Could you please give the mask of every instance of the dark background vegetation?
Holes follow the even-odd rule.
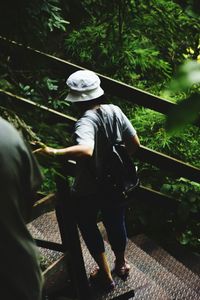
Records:
[[[188,78],[183,76],[182,85],[179,77],[174,77],[180,67],[190,60],[196,63],[200,62],[200,6],[199,1],[143,0],[139,1],[133,0],[100,0],[96,1],[90,0],[79,1],[49,0],[16,1],[2,0],[0,7],[0,35],[64,59],[126,83],[143,90],[168,99],[176,103],[181,103],[195,93],[195,101],[199,101],[199,84],[198,79],[188,87]],[[199,253],[200,239],[200,222],[198,217],[200,210],[200,184],[182,178],[178,179],[149,165],[139,163],[139,172],[142,184],[174,197],[179,204],[178,209],[175,213],[171,214],[157,207],[148,207],[141,205],[128,210],[129,229],[132,235],[142,230],[162,240],[176,241]],[[123,99],[109,98],[111,102],[118,104],[128,116],[137,131],[143,145],[189,163],[200,168],[200,142],[199,127],[188,123],[174,131],[168,131],[166,125],[166,117],[158,112],[129,104]],[[31,62],[23,68],[13,70],[12,65],[18,63],[17,56],[11,61],[7,53],[0,52],[0,88],[22,96],[60,111],[75,115],[72,109],[64,100],[67,92],[64,78],[55,73],[51,67],[37,67]],[[30,111],[23,114],[24,128],[34,132],[28,139],[38,139],[47,144],[56,147],[70,145],[70,136],[62,123],[51,129],[45,123],[41,117],[32,115]],[[54,189],[54,175],[56,171],[54,167],[49,168],[42,166],[43,172],[46,178],[42,188],[42,193]],[[22,126],[22,120],[17,119],[16,115],[11,115],[10,119],[17,126]],[[7,112],[1,107],[1,113],[4,117],[8,117]]]

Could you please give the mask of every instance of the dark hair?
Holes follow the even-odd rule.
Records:
[[[99,104],[103,104],[107,103],[107,99],[104,93],[103,95],[97,98],[87,102],[91,102],[92,105],[97,104],[95,105]]]
[[[107,103],[107,99],[105,95],[103,95],[99,97],[92,100],[86,101],[75,102],[74,104],[82,111],[92,108],[94,106]]]

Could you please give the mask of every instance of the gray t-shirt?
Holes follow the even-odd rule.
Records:
[[[6,121],[0,118],[0,198],[1,202],[0,217],[0,235],[1,239],[0,246],[0,295],[4,295],[4,299],[9,300],[17,299],[26,300],[40,300],[43,281],[39,264],[37,249],[34,241],[26,226],[26,222],[29,218],[31,209],[33,204],[33,197],[34,193],[41,183],[42,178],[37,163],[28,147],[14,127]]]
[[[77,171],[73,189],[76,194],[82,196],[94,194],[97,192],[97,188],[94,174],[93,174],[91,166],[94,159],[96,164],[101,165],[103,161],[109,146],[105,135],[101,129],[102,123],[99,118],[98,114],[100,114],[103,121],[104,127],[110,140],[114,139],[118,142],[123,142],[131,136],[135,136],[136,132],[131,123],[125,115],[118,106],[110,104],[102,104],[98,110],[87,110],[81,118],[76,122],[74,135],[75,143],[81,145],[88,145],[94,148],[93,158],[89,159],[81,159],[77,161]],[[116,129],[114,123],[116,119]]]

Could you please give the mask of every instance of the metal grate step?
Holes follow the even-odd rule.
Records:
[[[120,278],[114,277],[116,284],[116,289],[111,293],[107,293],[103,294],[91,288],[93,296],[97,300],[105,300],[114,298],[127,292],[131,291],[135,288],[135,295],[134,299],[156,300],[166,300],[170,299],[162,289],[156,286],[156,284],[152,281],[147,279],[145,275],[132,265],[131,275],[128,281],[124,283]],[[33,221],[27,225],[34,238],[43,239],[48,240],[54,242],[61,242],[59,230],[57,221],[56,216],[54,211],[44,214]],[[86,269],[88,276],[92,270],[95,266],[95,263],[93,259],[90,255],[80,235],[81,240]],[[51,250],[39,248],[40,252],[44,255],[49,262],[49,266],[63,254]],[[113,255],[109,245],[106,242],[106,249],[110,262],[114,260]],[[55,279],[52,283],[52,284],[56,282]]]
[[[44,289],[48,294],[53,292],[59,289],[62,289],[66,282],[66,278],[68,277],[68,273],[64,262],[65,260],[63,253],[44,248],[38,247],[39,253],[42,258],[42,261],[45,261],[45,267],[43,273],[45,280],[45,284]],[[27,227],[35,239],[42,239],[47,240],[52,242],[61,243],[61,239],[55,211],[53,211],[44,214],[27,224]]]
[[[44,214],[27,224],[27,227],[35,239],[42,239],[54,242],[61,243],[61,239],[58,225],[55,213],[56,212],[52,211]],[[46,265],[46,267],[48,267],[58,259],[62,256],[62,253],[57,251],[50,250],[45,248],[40,248],[39,246],[39,252],[42,257],[45,257]]]
[[[96,300],[107,300],[112,299],[130,291],[133,290],[136,292],[134,298],[129,298],[136,300],[167,300],[171,299],[162,288],[158,286],[154,281],[150,279],[141,271],[133,264],[129,261],[131,268],[130,275],[127,281],[125,282],[113,274],[114,279],[116,284],[116,288],[111,292],[107,293],[103,293],[91,287],[93,298]],[[81,237],[81,242],[82,246],[84,259],[88,276],[95,267],[96,266],[95,262],[88,251]],[[113,269],[114,266],[113,264],[114,256],[108,243],[105,241],[106,252],[110,265]]]
[[[157,260],[157,255],[153,258],[140,248],[138,246],[144,245],[147,240],[149,241],[149,248],[151,242],[148,238],[143,235],[135,237],[128,241],[127,250],[127,257],[130,262],[141,271],[151,280],[152,280],[165,291],[169,298],[170,299],[181,299],[194,300],[192,299],[200,300],[200,278],[183,265],[161,248],[154,243],[153,247],[157,249],[158,261]],[[107,236],[104,227],[100,222],[99,227],[105,240],[107,241]],[[162,259],[158,259],[165,255],[169,256],[165,261],[164,265],[161,264]],[[145,248],[146,251],[148,248],[147,243]],[[137,299],[137,296],[133,299]],[[157,299],[163,299],[161,297]],[[182,273],[183,277],[180,276]]]
[[[179,278],[171,272],[169,271],[153,258],[129,240],[127,250],[127,256],[128,260],[132,262],[137,268],[148,276],[152,280],[164,290],[165,290],[171,299],[200,300],[200,295],[194,290]]]
[[[103,294],[95,289],[91,287],[91,290],[95,300],[106,300],[115,298],[132,290],[136,291],[135,292],[134,300],[186,300],[200,300],[199,283],[199,278],[184,266],[178,262],[165,251],[157,246],[149,243],[151,242],[145,236],[140,236],[134,239],[135,243],[129,240],[127,248],[127,257],[131,266],[131,271],[128,280],[124,282],[119,278],[114,275],[113,276],[116,283],[116,289],[112,292]],[[61,240],[55,212],[53,211],[45,214],[39,217],[27,225],[34,238],[43,239],[58,243],[61,243]],[[90,273],[96,265],[80,235],[85,264],[88,277]],[[58,259],[62,254],[62,253],[45,249],[40,249],[41,253],[48,258],[50,264]],[[107,241],[105,241],[106,250],[111,267],[113,268],[114,256]],[[148,242],[149,248],[152,247],[148,254],[140,248],[145,242],[147,247],[147,240]],[[99,224],[106,240],[105,229],[102,230],[102,223]]]
[[[28,228],[35,238],[45,239],[54,242],[61,243],[61,238],[60,236],[58,224],[56,216],[55,211],[51,211],[44,214],[33,220],[31,223],[27,224],[27,226]]]
[[[134,243],[144,251],[147,253],[166,269],[170,272],[172,273],[198,294],[199,294],[199,300],[200,298],[200,277],[189,269],[182,263],[180,262],[172,256],[166,251],[155,243],[155,242],[151,240],[147,237],[145,235],[141,234],[136,236],[130,239],[134,242]]]

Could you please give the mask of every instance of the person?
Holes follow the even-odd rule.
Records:
[[[0,249],[0,298],[8,300],[18,299],[23,300],[41,300],[42,294],[43,279],[40,267],[35,243],[25,224],[29,219],[34,199],[35,192],[41,183],[42,177],[36,161],[27,145],[16,129],[4,119],[0,117],[0,197],[1,201],[0,218],[0,234],[1,238]]]
[[[118,106],[111,104],[105,104],[105,98],[104,91],[100,85],[100,78],[94,72],[87,70],[80,70],[71,74],[66,82],[70,90],[66,99],[74,104],[80,116],[75,125],[74,132],[74,145],[61,149],[52,148],[48,146],[40,150],[43,153],[54,156],[63,155],[68,159],[72,159],[76,160],[77,170],[74,183],[72,189],[73,198],[75,202],[76,200],[78,225],[84,240],[92,256],[95,260],[98,266],[90,276],[91,282],[97,284],[106,290],[110,290],[115,287],[110,266],[109,266],[105,252],[105,245],[97,224],[98,215],[101,214],[102,220],[106,229],[109,241],[115,256],[115,273],[122,278],[126,278],[129,274],[130,266],[125,257],[125,251],[127,240],[127,236],[125,224],[125,209],[116,204],[118,195],[107,193],[100,190],[98,186],[98,182],[95,178],[92,166],[96,165],[101,166],[105,158],[108,148],[101,129],[103,125],[110,140],[114,138],[114,119],[116,119],[117,135],[115,138],[124,142],[129,154],[133,155],[140,144],[136,131],[128,119]],[[100,121],[99,115],[100,115],[104,125]]]

